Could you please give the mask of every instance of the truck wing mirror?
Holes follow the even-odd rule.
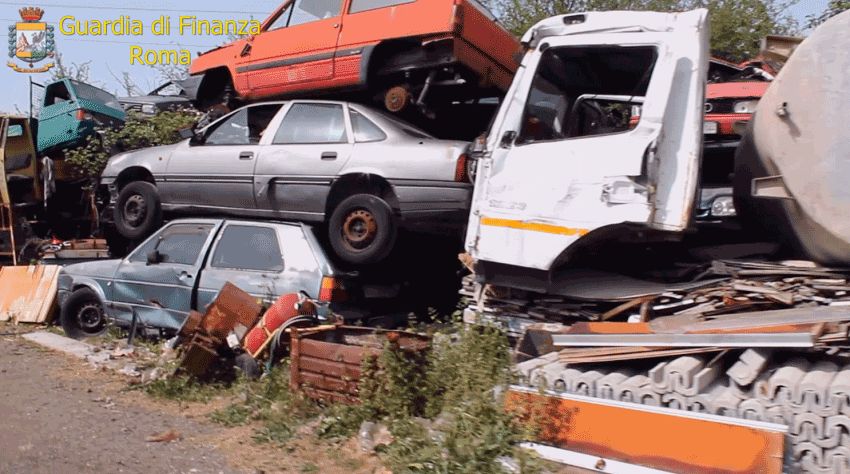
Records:
[[[510,148],[514,143],[518,135],[516,131],[506,131],[502,136],[500,143],[500,147],[505,148]]]

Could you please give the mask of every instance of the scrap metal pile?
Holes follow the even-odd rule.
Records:
[[[674,315],[684,318],[697,316],[708,318],[724,314],[796,307],[835,306],[850,306],[850,270],[819,267],[810,262],[792,261],[778,263],[725,260],[713,262],[691,281],[677,284],[652,284],[624,276],[592,271],[575,272],[575,276],[571,278],[569,296],[543,295],[517,290],[477,285],[474,275],[466,276],[461,295],[477,300],[469,308],[486,321],[496,321],[504,325],[510,336],[519,338],[531,325],[542,322],[568,324],[583,321],[604,321],[631,314],[631,320],[647,321],[651,317]]]
[[[788,425],[790,449],[786,463],[810,472],[850,472],[850,307],[850,287],[845,271],[818,267],[801,262],[770,263],[715,262],[706,274],[706,284],[634,297],[611,308],[613,302],[561,301],[600,311],[586,316],[577,311],[570,325],[531,323],[518,343],[518,357],[529,359],[517,365],[523,385],[564,393]],[[534,314],[521,300],[487,299],[487,307]]]

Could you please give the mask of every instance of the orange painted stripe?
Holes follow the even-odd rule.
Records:
[[[532,222],[517,220],[486,217],[482,217],[481,224],[486,226],[501,227],[562,235],[575,236],[573,235],[583,236],[590,232],[588,229],[566,227],[536,222]]]

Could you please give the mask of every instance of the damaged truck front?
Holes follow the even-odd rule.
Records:
[[[704,91],[708,61],[708,29],[705,9],[682,13],[606,12],[563,15],[540,21],[521,38],[527,52],[483,146],[478,145],[476,183],[465,248],[476,261],[476,273],[488,283],[546,293],[558,293],[558,283],[551,273],[572,258],[583,244],[609,239],[632,241],[674,239],[691,225],[697,190],[702,142]]]

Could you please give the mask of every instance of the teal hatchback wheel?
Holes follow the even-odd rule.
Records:
[[[81,288],[74,291],[63,304],[60,316],[61,325],[67,336],[76,339],[96,336],[104,333],[107,328],[107,318],[101,301],[93,291],[87,288]]]

